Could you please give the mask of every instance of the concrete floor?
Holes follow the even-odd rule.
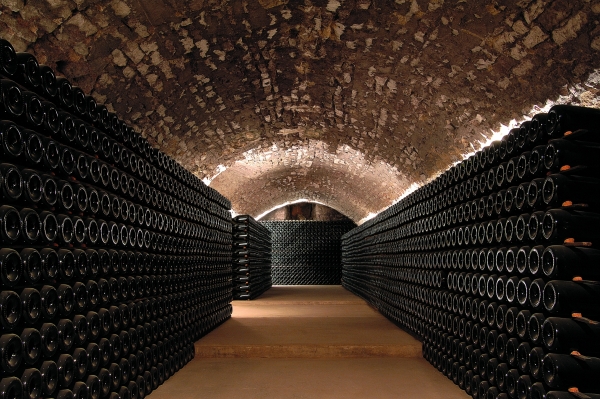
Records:
[[[360,299],[339,286],[276,286],[255,301],[234,301],[232,318],[196,343],[196,358],[151,394],[150,399],[177,398],[242,398],[246,399],[271,398],[283,399],[300,398],[380,398],[465,399],[466,394],[424,360],[420,354],[421,346],[418,341],[394,325]]]

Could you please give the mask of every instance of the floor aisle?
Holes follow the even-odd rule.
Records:
[[[421,346],[418,341],[394,325],[360,299],[339,286],[276,286],[255,301],[234,301],[232,318],[196,343],[196,358],[151,394],[150,399],[177,398],[247,398],[382,398],[465,399],[467,395],[425,361],[420,354]]]

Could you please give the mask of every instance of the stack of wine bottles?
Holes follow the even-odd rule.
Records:
[[[273,245],[272,254],[272,262],[273,284],[280,285],[341,285],[341,236],[356,226],[352,221],[266,221],[261,223],[271,232]]]
[[[233,264],[232,268],[233,272],[233,299],[255,299],[266,291],[272,287],[271,264],[271,232],[249,215],[240,215],[234,218],[233,225]]]
[[[3,330],[0,338],[1,398],[143,398],[195,356],[193,342],[231,316],[231,253],[232,231],[229,202],[170,158],[150,146],[148,142],[91,97],[27,53],[16,53],[8,41],[0,41],[0,282],[0,322]]]
[[[526,122],[503,138],[447,170],[434,180],[343,237],[343,286],[375,305],[386,317],[423,340],[423,356],[475,399],[516,398],[523,399],[593,397],[600,392],[600,221],[600,110],[558,105]]]

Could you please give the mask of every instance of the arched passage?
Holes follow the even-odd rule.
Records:
[[[410,185],[405,173],[381,160],[374,162],[369,161],[362,153],[347,146],[339,146],[334,149],[322,141],[309,140],[286,149],[273,145],[269,147],[253,149],[244,153],[244,158],[236,161],[215,177],[210,185],[231,199],[233,210],[237,213],[246,213],[257,216],[283,203],[302,199],[321,203],[337,210],[357,222],[387,206],[400,196]]]

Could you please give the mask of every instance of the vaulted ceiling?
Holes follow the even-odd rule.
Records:
[[[466,0],[322,0],[316,1],[254,0],[230,1],[190,0],[1,0],[0,36],[11,41],[19,51],[28,51],[101,101],[156,145],[231,199],[235,211],[257,215],[283,202],[303,198],[332,206],[356,221],[387,206],[414,184],[419,184],[476,148],[504,124],[521,118],[552,99],[597,106],[600,87],[600,2],[596,0],[555,0],[486,1]]]

